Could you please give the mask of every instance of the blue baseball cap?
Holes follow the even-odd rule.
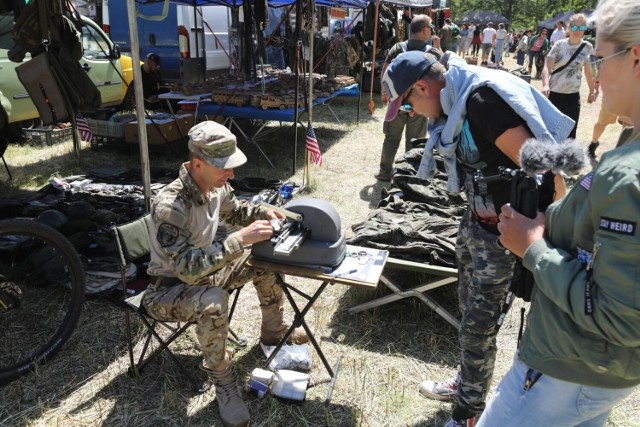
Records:
[[[389,95],[389,103],[385,119],[385,121],[391,121],[396,117],[406,93],[430,68],[432,64],[439,61],[434,55],[419,51],[410,51],[399,55],[390,63],[387,68],[381,83],[385,90]]]

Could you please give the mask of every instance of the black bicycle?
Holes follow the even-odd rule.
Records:
[[[44,363],[69,339],[80,317],[85,296],[85,275],[82,261],[72,244],[61,234],[49,226],[30,220],[12,219],[0,221],[0,384],[6,383]]]

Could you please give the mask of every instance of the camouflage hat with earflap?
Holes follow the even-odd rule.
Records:
[[[243,152],[237,147],[235,135],[228,130],[225,126],[213,121],[204,121],[191,128],[188,134],[189,138],[189,142],[188,147],[190,151],[214,167],[221,169],[229,169],[238,167],[245,163],[247,159]]]

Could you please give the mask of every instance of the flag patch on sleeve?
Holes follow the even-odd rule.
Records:
[[[585,176],[580,182],[580,185],[587,190],[590,190],[592,177],[593,176],[593,172],[591,172]]]

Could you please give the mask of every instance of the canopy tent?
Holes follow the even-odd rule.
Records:
[[[136,4],[168,2],[192,6],[222,5],[237,8],[243,6],[243,0],[127,0],[127,16],[130,30],[132,59],[134,64],[140,62],[139,50],[137,37]],[[143,174],[144,193],[147,211],[150,209],[150,169],[148,151],[147,135],[145,121],[139,120],[138,130],[139,134],[141,161],[141,167]],[[378,4],[383,0],[311,0],[317,6],[330,6],[348,8],[366,8],[367,4],[377,2]],[[142,97],[141,70],[137,67],[133,67],[136,111],[139,117],[144,117],[144,101]],[[428,7],[433,5],[433,0],[384,0],[384,2],[406,7]],[[299,8],[303,0],[267,0],[268,5],[274,7],[288,6],[296,4]],[[296,66],[296,82],[300,81],[297,76],[298,70]],[[297,147],[297,125],[295,141]],[[295,147],[294,149],[294,170],[295,168]],[[298,96],[297,84],[295,98]],[[360,88],[360,95],[363,89]],[[311,118],[311,111],[308,112]]]
[[[507,25],[511,22],[507,18],[494,11],[472,11],[467,13],[462,17],[460,19],[456,20],[456,24],[469,23],[474,23],[477,25],[486,25],[491,22],[495,25],[502,23]]]
[[[374,3],[376,0],[315,0],[316,6],[326,6],[346,8],[366,8],[368,3]],[[233,7],[238,7],[242,6],[242,0],[169,0],[173,3],[195,6],[222,5]],[[394,4],[400,6],[417,8],[420,7],[428,7],[433,5],[433,0],[384,0],[384,2]],[[267,0],[268,4],[273,7],[287,6],[295,4],[296,0]],[[141,4],[162,2],[165,0],[136,0],[136,2]]]
[[[538,22],[538,29],[544,28],[550,30],[554,29],[557,22],[561,19],[567,25],[570,17],[577,13],[581,13],[585,14],[589,18],[593,11],[587,10],[582,10],[581,12],[571,11],[558,12],[550,18],[546,20]]]

